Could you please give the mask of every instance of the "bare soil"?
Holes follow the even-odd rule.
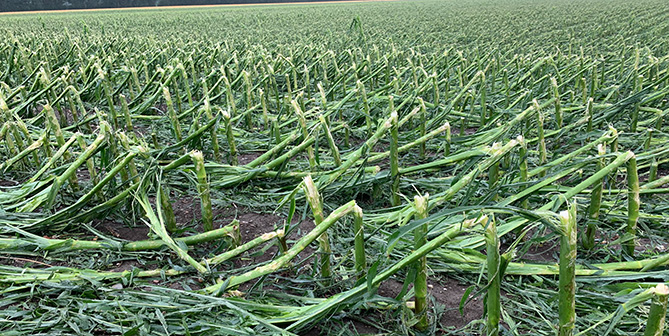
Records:
[[[265,154],[262,152],[245,152],[247,153],[239,154],[238,157],[238,164],[241,165],[246,165],[259,157],[263,154]]]
[[[19,183],[16,181],[5,179],[0,179],[0,187],[13,187],[18,185]]]
[[[110,220],[100,221],[94,222],[93,227],[116,238],[131,241],[137,241],[146,240],[150,231],[149,227],[145,225],[137,225],[134,227],[129,227],[122,223],[116,221]]]
[[[520,258],[523,260],[535,262],[548,263],[554,263],[558,261],[559,255],[559,244],[556,240],[552,240],[547,242],[539,244],[533,244],[525,254]]]
[[[479,128],[465,128],[464,133],[466,135],[472,135],[476,133],[478,129]],[[451,134],[455,136],[459,136],[460,132],[460,128],[451,128]]]
[[[483,314],[483,304],[479,298],[472,298],[470,302],[465,305],[463,309],[463,315],[459,311],[459,305],[464,293],[468,286],[448,277],[440,277],[433,280],[428,280],[428,295],[432,297],[439,303],[445,306],[445,310],[440,321],[441,325],[448,328],[451,327],[458,329],[463,327],[473,321],[481,318]],[[387,297],[395,298],[400,292],[403,286],[402,282],[391,278],[383,282],[379,287],[378,294]]]

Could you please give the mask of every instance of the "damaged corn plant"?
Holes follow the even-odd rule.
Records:
[[[0,166],[0,334],[163,335],[368,335],[664,335],[669,275],[669,46],[667,5],[661,0],[557,2],[411,1],[0,15]]]

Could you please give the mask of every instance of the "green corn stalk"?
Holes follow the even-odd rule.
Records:
[[[397,123],[397,113],[391,113],[391,116],[380,124],[375,133],[358,149],[348,154],[346,159],[338,169],[333,173],[328,175],[321,185],[321,187],[326,186],[332,183],[342,175],[351,167],[358,162],[369,149],[373,147],[384,134]]]
[[[260,97],[262,110],[263,124],[264,129],[269,129],[270,126],[269,121],[268,115],[267,100],[264,92],[261,88],[259,91],[259,95]]]
[[[347,291],[339,293],[331,297],[327,300],[310,308],[302,313],[302,317],[285,329],[292,330],[300,329],[312,319],[319,316],[325,316],[334,308],[364,293],[371,287],[375,287],[385,280],[399,271],[415,263],[418,259],[439,247],[450,241],[473,226],[482,221],[487,221],[487,217],[483,216],[475,220],[465,220],[464,222],[454,225],[445,232],[428,242],[420,248],[411,252],[411,253],[390,267],[380,272],[372,279],[368,279],[368,283],[361,284]],[[334,211],[328,218],[332,217],[335,213]]]
[[[168,111],[168,116],[170,120],[175,137],[177,141],[182,141],[182,132],[180,123],[177,115],[174,109],[173,103],[169,89],[164,85],[162,88],[164,99],[165,99]]]
[[[73,92],[77,91],[76,90],[75,88],[70,86],[70,90],[68,90],[67,100],[73,119],[74,124],[75,122],[75,126],[79,122],[80,118],[76,105],[75,100],[73,97]],[[82,113],[85,114],[86,110],[83,110]]]
[[[363,211],[360,207],[356,205],[353,210],[354,222],[354,246],[355,268],[359,279],[365,276],[367,267],[366,258],[365,245],[364,232],[363,215]]]
[[[131,159],[128,164],[128,169],[132,178],[134,183],[139,183],[140,179],[139,172],[135,163],[134,159]],[[126,151],[130,152],[131,150],[130,145],[130,141],[126,135],[122,132],[117,133],[119,140]]]
[[[326,120],[321,114],[318,119],[321,123],[321,126],[324,131],[328,144],[332,153],[335,165],[337,167],[341,166],[342,161],[341,160],[340,153],[338,148],[331,133]]]
[[[31,177],[28,181],[28,183],[34,182],[39,180],[45,172],[49,169],[62,157],[64,153],[75,140],[79,136],[82,134],[76,134],[70,138],[59,150],[50,157],[49,161],[43,165],[41,169]],[[45,132],[48,140],[48,128]],[[49,145],[45,143],[45,146],[49,146]]]
[[[440,94],[438,78],[436,73],[434,73],[431,77],[433,89],[433,105],[438,106],[440,99]]]
[[[535,98],[533,101],[533,106],[537,113],[537,125],[538,143],[539,159],[540,165],[546,164],[547,160],[547,152],[545,140],[544,135],[544,116],[538,102]],[[541,173],[540,172],[539,177],[545,176],[545,171]]]
[[[575,324],[576,313],[575,308],[576,274],[575,270],[576,266],[577,248],[577,210],[576,203],[572,203],[568,210],[560,212],[560,227],[561,231],[560,240],[559,279],[559,287],[558,291],[559,299],[559,321],[558,336],[572,336]]]
[[[633,133],[637,132],[638,120],[639,114],[640,104],[638,101],[634,106],[631,116],[630,128],[630,132]],[[637,75],[639,76],[635,76],[635,92],[638,92],[642,90],[643,76],[641,75]]]
[[[152,143],[155,149],[161,149],[161,147],[158,141],[157,134],[154,132],[151,133]]]
[[[445,133],[444,142],[444,156],[447,157],[451,155],[451,147],[452,137],[450,124],[447,121],[445,124],[445,130],[444,135]]]
[[[31,133],[30,133],[26,125],[21,118],[16,118],[15,116],[15,121],[16,127],[21,134],[28,140],[32,139]],[[41,161],[38,154],[37,150],[36,150],[32,152],[32,159],[33,163],[37,166],[41,166]],[[44,133],[48,135],[47,131]]]
[[[392,105],[393,98],[389,95],[389,99],[391,103],[391,115],[392,125],[390,129],[390,159],[391,181],[391,206],[398,206],[401,202],[399,191],[400,178],[399,171],[398,144],[398,131],[397,114]]]
[[[603,183],[604,179],[597,182],[593,188],[591,195],[589,209],[588,207],[587,226],[585,236],[583,240],[583,247],[588,250],[594,248],[595,244],[595,237],[598,226],[597,225],[597,221],[599,217],[601,205],[603,189]],[[600,157],[606,155],[606,147],[603,143],[597,146],[598,154]],[[597,171],[601,170],[605,165],[604,158],[600,158],[597,163]]]
[[[48,104],[44,106],[44,110],[49,127],[51,131],[54,135],[56,139],[58,145],[61,147],[65,145],[65,140],[61,129],[53,108]],[[79,188],[77,179],[76,175],[72,175],[69,181],[73,190],[78,190]],[[63,154],[63,158],[67,161],[71,160],[71,155],[69,151],[66,150]]]
[[[225,290],[259,277],[278,271],[292,260],[296,256],[310,244],[324,233],[332,225],[340,219],[352,212],[356,205],[355,201],[351,201],[336,209],[315,228],[297,242],[287,251],[278,258],[268,264],[256,268],[238,276],[231,276],[227,282],[221,282],[215,285],[207,287],[202,290],[205,293],[220,293]]]
[[[118,129],[118,124],[116,108],[115,108],[111,91],[111,86],[110,81],[106,75],[102,71],[99,67],[98,69],[102,80],[102,84],[105,96],[107,101],[110,114],[109,115],[111,124],[114,129]]]
[[[248,72],[244,70],[242,73],[245,85],[246,90],[245,92],[247,108],[251,108],[253,106],[252,85]],[[249,130],[253,128],[253,121],[251,113],[247,113],[245,119],[247,126]]]
[[[228,110],[231,116],[231,117],[235,117],[237,114],[236,102],[235,101],[231,84],[228,78],[225,74],[225,70],[222,70],[222,76],[224,83],[225,87],[225,91],[227,98]]]
[[[210,135],[212,144],[212,148],[214,155],[215,160],[220,163],[221,157],[219,145],[218,139],[218,135],[217,131],[219,127],[215,126],[210,129]],[[214,119],[212,112],[211,106],[209,102],[208,98],[205,97],[203,109],[206,117],[210,120]],[[226,135],[227,133],[227,121],[226,123]]]
[[[194,164],[198,182],[197,184],[197,188],[201,203],[202,223],[204,232],[213,230],[213,215],[210,194],[210,190],[204,163],[203,155],[201,151],[196,150],[189,153],[190,157]]]
[[[525,140],[522,136],[518,136],[518,141],[521,145],[519,149],[519,161],[520,159],[519,168],[520,182],[525,183],[529,181],[528,176],[528,164],[527,159],[528,153],[527,148],[527,144]],[[529,209],[529,201],[526,197],[521,204],[522,209]]]
[[[487,259],[487,277],[488,281],[486,299],[486,335],[491,336],[495,336],[499,335],[499,324],[501,312],[500,297],[501,299],[500,288],[501,284],[500,267],[499,241],[496,224],[493,218],[489,220],[481,221],[481,225],[484,227],[485,235]]]
[[[279,124],[277,118],[273,118],[272,121],[272,130],[274,137],[275,143],[278,144],[282,142],[281,137],[281,133]]]
[[[654,156],[651,162],[649,171],[648,182],[652,182],[656,180],[657,178],[657,174],[659,166],[657,159]]]
[[[419,115],[420,116],[419,121],[419,133],[422,138],[426,135],[426,124],[427,112],[425,104],[422,98],[418,98],[420,110]],[[425,143],[421,143],[420,147],[420,157],[421,159],[425,159],[426,151],[426,147]]]
[[[124,117],[125,123],[125,128],[127,132],[129,132],[134,138],[134,128],[132,122],[130,112],[127,103],[125,95],[121,95],[120,94],[119,99]]]
[[[317,188],[311,176],[309,175],[303,179],[303,188],[308,202],[311,207],[314,218],[315,225],[318,226],[324,221],[324,216],[321,198]],[[328,236],[326,232],[324,232],[318,237],[319,245],[319,251],[320,257],[319,270],[322,278],[326,279],[326,282],[332,275],[330,261],[331,249]]]
[[[229,161],[231,165],[236,166],[238,163],[238,158],[237,154],[236,145],[233,132],[231,117],[230,113],[226,110],[222,110],[221,114],[222,114],[226,129],[226,138],[228,143],[229,149]]]
[[[652,138],[653,130],[654,129],[651,128],[647,129],[647,137],[644,143],[643,147],[645,151],[648,151],[650,148],[652,142]]]
[[[16,122],[10,122],[8,125],[9,131],[13,137],[13,138],[16,143],[17,148],[16,149],[17,152],[17,156],[21,156],[21,154],[25,151],[26,147],[21,134],[19,130]],[[22,158],[21,161],[22,161],[24,165],[28,166],[29,165],[28,161]]]
[[[295,100],[291,100],[291,104],[296,113],[301,130],[303,138],[305,139],[309,136],[309,132],[307,126],[306,119],[300,107]],[[313,146],[309,145],[306,149],[307,151],[308,159],[311,171],[314,171],[316,167],[316,161]]]
[[[166,188],[162,185],[160,185],[159,188],[160,202],[163,213],[165,220],[165,226],[168,232],[173,233],[177,231],[177,222],[174,213],[172,205],[169,199],[169,193],[165,190]]]
[[[555,77],[551,77],[551,82],[553,97],[555,100],[554,104],[555,108],[555,120],[557,124],[558,129],[562,128],[563,124],[563,118],[559,92],[558,87],[557,81]]]
[[[328,110],[327,107],[327,96],[323,87],[322,83],[319,82],[317,85],[319,91],[319,95],[321,100],[321,107],[324,112]]]
[[[416,278],[414,282],[415,300],[415,313],[418,319],[416,326],[418,330],[423,331],[427,329],[429,324],[427,313],[428,309],[427,302],[427,257],[422,255],[418,260],[415,266],[416,270]],[[424,220],[428,214],[428,202],[429,194],[422,196],[416,195],[414,198],[414,204],[416,211],[414,218],[417,220]],[[414,229],[414,248],[418,249],[427,243],[427,235],[428,225],[427,222]]]
[[[667,303],[669,295],[669,288],[664,284],[658,284],[654,289],[651,306],[645,331],[644,332],[644,336],[660,336],[664,334],[665,322],[667,307]]]
[[[107,135],[111,132],[109,126],[106,122],[102,121],[100,125],[100,131],[97,138],[83,151],[77,159],[73,161],[67,169],[61,175],[54,179],[47,196],[45,207],[50,210],[52,207],[61,185],[67,180],[72,178],[76,174],[76,170],[90,158],[100,147],[105,140],[107,140]],[[70,139],[66,145],[61,148],[62,151],[59,151],[61,155],[76,139],[76,135]],[[28,208],[34,210],[41,202],[37,202]]]
[[[489,189],[491,190],[497,186],[499,179],[500,162],[498,161],[494,163],[493,163],[488,170],[488,180],[489,178],[488,185]],[[492,150],[497,150],[502,147],[500,143],[495,143],[493,146]],[[493,196],[494,201],[495,200],[499,200],[499,196],[496,191]]]
[[[284,230],[278,230],[276,231],[270,232],[262,235],[244,244],[240,245],[235,248],[218,255],[214,257],[208,259],[202,262],[204,266],[209,265],[207,266],[211,267],[218,265],[234,257],[239,255],[244,252],[254,248],[262,244],[274,239],[281,239],[284,235]]]
[[[636,155],[628,160],[627,167],[628,199],[628,212],[626,230],[626,240],[623,247],[626,252],[631,256],[634,256],[635,247],[636,245],[635,240],[636,236],[637,224],[639,218],[640,202],[640,192]]]
[[[480,119],[480,126],[483,127],[487,124],[487,119],[486,117],[487,113],[486,90],[486,77],[484,72],[480,71],[480,77],[479,75],[480,80],[480,84],[479,87],[481,92],[480,93],[481,104]],[[472,101],[472,107],[473,105],[473,99]]]
[[[156,233],[164,242],[172,250],[182,259],[196,269],[199,273],[204,274],[208,272],[207,269],[195,260],[189,255],[187,250],[179,246],[169,235],[165,228],[162,216],[162,211],[158,210],[158,217],[154,212],[146,194],[142,194],[138,199],[138,201],[144,210],[146,215],[149,220],[148,224],[152,231]],[[159,207],[160,203],[159,201],[155,206]]]
[[[194,105],[191,88],[190,89],[188,74],[183,64],[180,63],[178,66],[179,72],[181,73],[182,77],[183,85],[186,91],[187,95],[188,102],[191,109]]]
[[[50,239],[23,231],[20,233],[25,236],[25,239],[0,239],[0,247],[4,250],[19,250],[30,249],[34,250],[35,248],[55,254],[65,252],[84,250],[116,250],[133,252],[142,251],[157,250],[167,245],[163,240],[145,240],[129,242],[119,242],[108,240],[102,240],[92,241],[69,239]],[[233,232],[239,223],[235,220],[230,225],[208,232],[185,237],[175,238],[174,241],[190,246],[198,244],[217,240]]]
[[[587,132],[589,133],[593,131],[594,108],[594,102],[593,98],[589,98],[587,101],[586,113],[587,119]]]
[[[367,135],[369,136],[373,133],[373,129],[371,113],[366,91],[364,84],[360,81],[357,81],[357,88],[362,100],[363,104],[363,111],[365,114],[365,118],[367,130]]]
[[[48,141],[48,132],[45,131],[38,139],[15,156],[6,160],[0,167],[4,173],[17,162],[32,152],[33,154],[40,148]],[[40,166],[40,161],[34,162],[35,166]]]

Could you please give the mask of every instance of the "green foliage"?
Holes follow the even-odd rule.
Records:
[[[562,320],[564,334],[641,335],[644,330],[661,330],[663,306],[652,289],[668,278],[669,128],[669,39],[666,3],[660,0],[622,1],[443,1],[414,1],[173,9],[0,16],[0,144],[0,334],[303,334],[316,327],[324,334],[357,334],[352,324],[363,323],[383,334],[485,334],[482,298],[488,292],[489,333],[555,335]],[[447,317],[453,311],[469,312],[466,323],[455,326]],[[404,281],[400,291],[388,293],[384,283]],[[429,201],[418,211],[412,199],[429,194]],[[557,214],[570,208],[568,231]],[[461,281],[462,288],[445,289],[446,300],[437,290]],[[575,249],[587,232],[588,249]],[[560,265],[556,246],[564,241]]]

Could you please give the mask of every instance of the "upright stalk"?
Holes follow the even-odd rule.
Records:
[[[645,331],[643,336],[660,336],[664,334],[665,322],[667,307],[667,303],[669,295],[669,288],[664,284],[658,284],[655,288],[651,306]]]
[[[227,110],[223,110],[222,113],[223,119],[225,123],[226,131],[226,136],[229,148],[229,161],[230,165],[236,166],[238,163],[237,150],[232,127],[231,116]]]
[[[527,156],[528,154],[526,141],[522,136],[518,136],[518,140],[520,144],[519,155],[519,159],[520,161],[519,166],[520,182],[524,183],[528,182],[528,167]],[[520,206],[524,209],[529,209],[529,202],[528,198],[525,198]]]
[[[558,291],[559,297],[559,325],[558,336],[572,336],[574,328],[576,315],[575,310],[575,292],[576,288],[575,279],[575,267],[577,252],[577,227],[576,223],[577,215],[577,210],[576,203],[572,203],[567,211],[560,212],[560,226],[561,230],[560,243],[559,278],[559,287]]]
[[[308,203],[310,204],[314,218],[314,222],[317,227],[323,222],[324,216],[321,198],[317,188],[311,176],[309,175],[304,178],[303,183],[304,191],[306,195]],[[331,277],[331,268],[330,261],[331,249],[327,232],[323,232],[318,238],[319,244],[319,251],[320,257],[319,268],[322,278],[327,279]],[[325,280],[327,284],[329,281]]]
[[[444,157],[446,157],[450,156],[451,152],[451,141],[452,143],[451,136],[452,138],[450,125],[447,121],[445,124],[444,151]]]
[[[209,231],[213,230],[213,214],[210,196],[210,190],[206,172],[204,165],[204,159],[201,151],[196,150],[190,153],[190,157],[194,164],[198,182],[197,185],[197,189],[200,197],[203,231]]]
[[[399,171],[398,146],[398,123],[396,117],[397,113],[394,109],[392,96],[389,96],[390,102],[392,125],[390,131],[390,159],[391,181],[391,206],[398,206],[401,202],[399,191],[400,178]]]
[[[173,130],[175,137],[177,141],[182,141],[182,132],[180,123],[177,115],[174,109],[173,103],[168,87],[162,87],[164,99],[165,99],[168,111],[168,116],[172,125]]]
[[[500,288],[501,282],[500,269],[499,238],[497,232],[497,228],[494,219],[481,222],[485,230],[485,236],[487,259],[487,275],[488,283],[486,307],[486,334],[489,336],[495,336],[499,335],[499,325],[501,310],[500,297],[501,299]]]
[[[599,216],[601,205],[603,189],[603,183],[604,179],[602,178],[596,182],[591,193],[590,204],[588,210],[587,227],[583,243],[583,247],[588,250],[594,248],[595,244],[595,237],[598,226],[597,223]],[[606,154],[606,146],[600,143],[597,147],[600,158],[597,162],[597,171],[600,171],[605,165],[604,158],[600,157]]]
[[[558,129],[562,128],[563,122],[562,112],[560,100],[560,95],[558,89],[557,81],[555,77],[551,77],[551,83],[553,92],[553,96],[555,100],[554,104],[555,108],[555,119]]]
[[[624,249],[630,256],[634,256],[637,223],[639,218],[640,202],[640,188],[637,168],[636,155],[628,161],[627,166],[628,199],[628,213],[626,229],[627,240],[624,243]]]
[[[427,257],[424,255],[417,260],[416,265],[416,278],[414,282],[415,300],[415,313],[418,319],[416,326],[418,330],[423,331],[428,328],[427,305]],[[423,196],[415,195],[414,200],[415,212],[414,216],[415,220],[422,220],[428,217],[428,202],[429,194]],[[428,226],[425,222],[414,230],[414,247],[416,250],[426,244],[427,240],[427,234]]]
[[[177,224],[172,205],[169,199],[168,193],[162,185],[159,188],[160,201],[161,207],[162,212],[165,219],[165,226],[168,232],[172,233],[177,231]]]
[[[366,257],[364,237],[363,210],[360,207],[356,205],[353,210],[354,222],[354,245],[355,250],[354,252],[356,273],[358,274],[358,278],[364,277],[366,273]]]

